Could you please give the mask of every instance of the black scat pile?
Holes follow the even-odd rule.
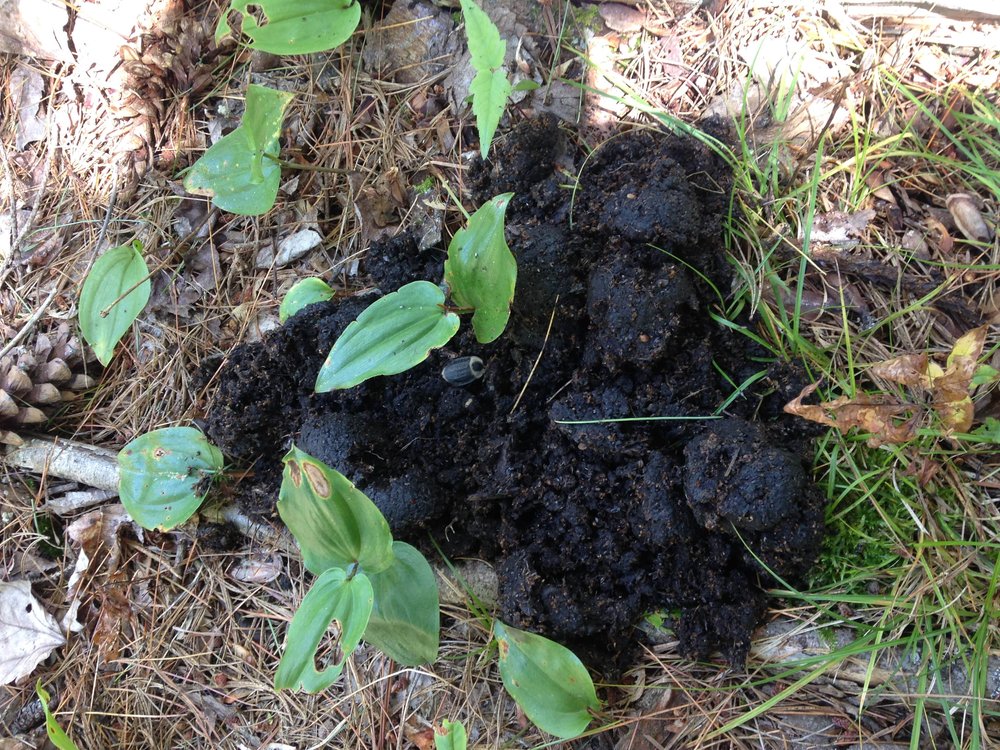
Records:
[[[491,346],[478,345],[468,328],[416,369],[333,394],[311,394],[317,371],[334,340],[371,298],[312,306],[260,344],[238,348],[229,359],[206,431],[227,454],[256,463],[255,479],[243,492],[249,511],[272,515],[280,470],[278,459],[291,442],[343,472],[379,504],[397,536],[422,544],[430,531],[450,554],[476,554],[495,560],[500,581],[500,617],[511,624],[544,633],[574,648],[597,668],[614,669],[636,641],[634,625],[643,612],[659,608],[679,612],[673,624],[685,652],[700,657],[718,649],[734,664],[745,658],[752,629],[763,612],[766,566],[787,580],[798,580],[813,561],[822,533],[822,498],[807,476],[805,434],[779,410],[800,383],[794,372],[777,367],[715,420],[691,419],[712,415],[734,388],[761,367],[750,341],[714,323],[707,312],[731,278],[719,244],[728,188],[723,163],[694,141],[652,132],[620,136],[598,151],[583,171],[574,201],[554,167],[567,145],[554,121],[526,122],[507,139],[490,164],[471,175],[477,203],[506,190],[516,193],[508,211],[508,241],[519,262],[517,291],[508,332]],[[427,261],[402,239],[372,248],[365,266],[381,288],[388,278],[397,286],[423,276]],[[484,377],[465,388],[450,386],[439,375],[444,362],[461,355],[477,355],[487,363]],[[652,416],[688,419],[572,424],[581,421]]]

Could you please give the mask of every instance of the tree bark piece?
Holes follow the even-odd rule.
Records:
[[[118,470],[116,453],[106,449],[70,440],[43,438],[31,438],[20,446],[9,448],[4,458],[5,463],[10,466],[73,481],[102,490],[118,492]]]

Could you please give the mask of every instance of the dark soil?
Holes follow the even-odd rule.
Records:
[[[405,375],[375,379],[349,391],[317,395],[312,390],[319,367],[340,332],[373,298],[353,298],[310,306],[262,343],[240,347],[229,356],[206,430],[227,455],[255,466],[254,479],[239,487],[248,511],[271,518],[280,480],[280,458],[292,442],[347,475],[382,507],[396,536],[424,546],[431,533],[450,555],[475,554],[495,561],[500,578],[500,619],[565,642],[597,668],[609,668],[636,643],[635,622],[648,610],[669,610],[683,651],[698,657],[719,649],[734,664],[745,659],[752,630],[762,614],[769,569],[787,581],[799,580],[814,560],[823,533],[821,496],[807,475],[806,438],[780,409],[803,385],[790,368],[767,364],[748,338],[716,324],[708,314],[731,285],[720,245],[728,188],[725,165],[694,141],[653,132],[623,134],[589,159],[574,196],[554,169],[558,159],[571,160],[565,135],[549,119],[523,123],[473,176],[474,204],[507,190],[517,193],[508,211],[507,240],[518,259],[519,273],[510,329],[489,347],[476,343],[467,325],[451,343]],[[420,254],[405,236],[371,248],[366,269],[383,293],[440,269],[443,251]],[[444,362],[461,355],[477,355],[487,364],[483,378],[466,387],[451,386],[439,376]],[[647,417],[710,417],[739,384],[764,367],[770,372],[718,418],[571,424],[578,420]]]

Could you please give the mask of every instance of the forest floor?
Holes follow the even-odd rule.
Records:
[[[475,748],[985,748],[1000,744],[1000,447],[1000,40],[1000,16],[971,2],[947,15],[901,4],[725,2],[483,3],[506,38],[511,76],[540,84],[510,103],[485,166],[465,94],[470,75],[457,3],[365,4],[360,28],[338,51],[280,59],[214,40],[219,2],[106,0],[48,36],[4,43],[0,192],[0,378],[17,368],[33,380],[0,423],[3,443],[58,437],[113,453],[145,431],[195,421],[254,466],[265,505],[251,508],[237,481],[217,503],[243,500],[242,517],[271,524],[264,445],[275,459],[293,434],[327,451],[353,479],[405,481],[433,510],[410,530],[424,536],[447,512],[432,502],[446,485],[468,491],[475,523],[449,514],[445,552],[487,558],[479,583],[442,582],[442,648],[435,664],[408,670],[362,645],[338,685],[317,696],[272,689],[285,628],[309,584],[298,553],[274,533],[242,534],[203,517],[175,532],[143,532],[124,516],[113,489],[7,459],[0,489],[3,585],[24,581],[63,632],[33,671],[0,691],[1,748],[47,747],[34,681],[47,686],[58,720],[81,748],[430,748],[442,719],[462,720]],[[505,190],[520,191],[507,217],[511,249],[525,253],[510,342],[487,354],[466,336],[399,384],[361,389],[338,406],[299,410],[293,377],[309,382],[308,359],[279,348],[278,305],[296,280],[319,275],[339,292],[341,327],[378,290],[431,276],[466,209]],[[584,737],[563,744],[537,731],[502,688],[489,638],[494,607],[530,622],[541,593],[509,584],[517,564],[561,581],[562,622],[540,615],[533,624],[583,650],[607,708]],[[713,481],[721,443],[737,439],[759,456],[796,455],[769,474],[739,468],[741,482],[791,487],[800,458],[813,479],[780,507],[798,523],[776,542],[750,523],[727,542],[725,584],[715,575],[719,546],[678,531],[643,504],[654,487],[672,487],[689,502]],[[261,217],[234,216],[183,190],[183,173],[209,145],[238,124],[249,82],[293,92],[281,140],[285,167],[275,208]],[[76,319],[81,281],[102,251],[137,239],[153,275],[152,299],[103,369],[78,346]],[[270,419],[223,425],[211,414],[232,395],[225,371],[268,345],[272,351]],[[559,477],[573,477],[571,512],[593,526],[619,498],[626,507],[614,539],[572,535],[546,498]],[[437,377],[444,359],[468,353],[491,357],[472,409]],[[573,420],[701,414],[728,426],[566,425]],[[412,450],[424,427],[449,413],[452,425],[427,457]],[[363,460],[325,433],[331,423],[373,441]],[[740,589],[739,604],[705,595],[713,615],[692,617],[698,593]],[[615,559],[613,579],[586,580],[589,555]],[[46,390],[58,358],[80,377]],[[496,496],[528,498],[508,506],[489,505]],[[652,242],[663,257],[637,261]],[[534,523],[536,538],[513,538]]]

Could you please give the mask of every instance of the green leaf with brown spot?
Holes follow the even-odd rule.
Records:
[[[586,729],[600,705],[593,683],[585,667],[571,651],[563,646],[539,635],[519,630],[495,621],[495,632],[499,648],[499,668],[504,686],[532,722],[542,730],[562,739],[568,739],[578,736]]]
[[[466,731],[463,724],[460,722],[443,719],[441,727],[435,727],[434,737],[435,743],[435,750],[467,750],[467,744],[468,740]]]
[[[285,464],[277,507],[281,517],[300,545],[306,567],[317,576],[334,567],[346,568],[357,562],[367,574],[377,574],[393,565],[392,539],[388,524],[375,504],[345,477],[319,460],[293,446],[283,459]]]
[[[124,447],[118,455],[120,499],[130,516],[144,528],[169,530],[186,521],[199,507],[208,491],[211,481],[223,468],[224,460],[220,451],[197,429],[190,427],[170,427],[152,431],[137,438]]]
[[[252,84],[247,87],[245,112],[240,126],[210,147],[191,168],[184,180],[184,188],[193,194],[209,196],[217,207],[232,213],[247,215],[259,215],[267,212],[274,204],[279,186],[281,168],[275,159],[280,151],[279,139],[285,110],[292,99],[292,94]]]

